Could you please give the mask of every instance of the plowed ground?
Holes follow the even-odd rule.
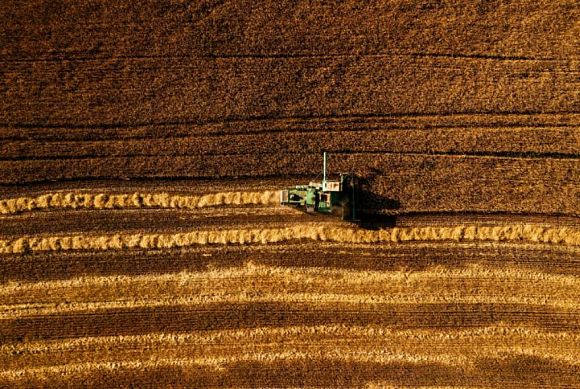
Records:
[[[92,2],[6,1],[0,13],[0,387],[186,387],[359,386],[566,387],[580,387],[580,10],[574,1],[455,2],[403,1],[378,2],[198,1]],[[355,172],[362,180],[365,223],[358,225],[278,206],[276,190],[312,180],[320,174],[322,150],[330,152],[330,172]]]

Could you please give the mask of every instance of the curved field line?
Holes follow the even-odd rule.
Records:
[[[34,197],[20,197],[0,200],[0,214],[8,215],[37,210],[56,209],[117,209],[158,208],[181,209],[196,209],[206,207],[226,205],[277,204],[279,200],[279,191],[263,191],[261,192],[223,192],[201,195],[180,195],[164,193],[145,193],[139,192],[119,194],[70,192],[66,193],[49,193]]]
[[[157,306],[198,304],[221,302],[262,302],[271,300],[288,303],[297,302],[312,302],[313,295],[320,292],[321,302],[325,300],[350,303],[357,301],[364,303],[419,303],[466,302],[483,301],[487,303],[524,303],[538,305],[542,304],[568,308],[580,303],[580,285],[576,276],[552,275],[513,267],[505,269],[488,269],[477,264],[463,269],[434,268],[429,270],[413,272],[403,271],[351,271],[339,269],[271,267],[249,264],[242,267],[196,272],[171,273],[158,275],[91,277],[30,283],[10,282],[0,287],[0,317],[9,317],[11,311],[17,315],[32,312],[48,314],[68,309],[76,311],[125,307],[145,307],[146,300]]]
[[[580,365],[577,359],[556,355],[544,354],[535,349],[522,347],[515,350],[504,347],[475,356],[468,357],[464,355],[444,354],[433,355],[428,353],[417,354],[391,351],[387,349],[361,350],[350,350],[343,348],[335,348],[331,344],[328,348],[313,348],[306,351],[287,347],[282,351],[261,352],[257,351],[244,351],[238,354],[232,354],[225,356],[191,358],[152,357],[148,359],[112,360],[107,360],[100,362],[85,362],[60,365],[0,371],[0,380],[15,383],[25,380],[46,381],[70,378],[92,374],[97,371],[144,370],[168,366],[189,369],[197,367],[214,370],[217,372],[227,370],[229,366],[246,362],[251,362],[269,365],[282,362],[313,362],[319,360],[353,363],[372,363],[385,364],[400,363],[420,365],[425,364],[436,364],[463,368],[467,370],[473,370],[477,368],[477,362],[479,358],[492,358],[496,360],[508,360],[514,357],[534,357],[561,363],[571,367],[576,367]]]
[[[361,304],[370,306],[410,304],[422,305],[427,304],[475,304],[498,305],[519,305],[554,308],[574,312],[578,309],[578,300],[574,298],[552,300],[547,296],[503,295],[490,296],[485,294],[465,295],[453,293],[435,295],[431,294],[426,295],[421,292],[413,294],[381,295],[369,294],[311,293],[295,293],[291,292],[277,293],[247,290],[232,293],[224,292],[209,293],[202,295],[189,295],[173,297],[147,298],[135,298],[111,301],[31,303],[4,305],[0,305],[0,320],[37,316],[102,312],[109,310],[172,307],[190,307],[211,304],[237,304],[260,303],[301,304],[316,306],[321,304],[346,305],[353,305],[359,308]]]
[[[43,315],[102,313],[109,310],[177,307],[182,308],[194,308],[209,304],[231,304],[266,303],[297,304],[315,307],[319,304],[338,304],[347,307],[363,304],[372,309],[389,304],[510,304],[561,309],[575,313],[580,305],[580,285],[576,276],[546,274],[523,268],[511,267],[500,269],[474,265],[461,269],[438,267],[423,271],[354,271],[339,269],[274,267],[248,263],[245,267],[224,268],[200,272],[167,273],[158,275],[87,277],[54,281],[30,282],[8,282],[0,287],[0,318],[6,320]]]
[[[66,292],[68,296],[73,289],[88,290],[93,297],[99,289],[108,290],[112,293],[123,289],[132,290],[136,288],[151,288],[165,291],[169,288],[181,288],[186,289],[203,287],[214,288],[222,284],[222,288],[230,287],[229,280],[242,284],[250,279],[267,280],[265,283],[278,282],[315,285],[322,284],[327,288],[335,285],[368,286],[375,284],[387,286],[394,283],[410,285],[422,282],[430,282],[441,279],[456,280],[463,282],[478,280],[485,282],[509,282],[534,283],[536,287],[543,283],[549,283],[566,288],[571,292],[580,287],[579,278],[575,276],[549,274],[512,266],[505,268],[489,268],[475,263],[463,268],[448,268],[440,266],[420,271],[405,271],[351,270],[317,267],[288,267],[264,265],[248,262],[242,266],[212,269],[207,271],[135,275],[85,276],[69,279],[34,282],[8,282],[0,285],[0,298],[15,295],[21,296],[31,293],[41,293],[48,289],[57,294]]]
[[[0,240],[0,254],[51,251],[86,250],[118,250],[139,248],[144,249],[166,249],[199,245],[218,244],[222,245],[237,244],[268,244],[301,239],[347,243],[396,243],[412,241],[490,241],[531,243],[545,243],[572,246],[580,246],[580,229],[568,227],[552,228],[524,224],[500,226],[467,226],[463,225],[454,227],[413,227],[371,230],[333,226],[323,226],[312,224],[301,225],[279,228],[239,229],[212,231],[199,230],[173,234],[128,234],[86,235],[66,235],[43,237],[26,236],[9,240]]]
[[[311,342],[330,340],[347,342],[356,339],[364,339],[366,344],[372,346],[377,341],[399,342],[401,346],[418,347],[431,343],[439,345],[443,349],[451,344],[464,347],[471,351],[474,342],[481,343],[491,348],[510,345],[508,341],[523,347],[525,342],[548,346],[558,350],[563,355],[571,356],[580,353],[579,349],[572,347],[580,342],[580,334],[565,332],[551,332],[532,327],[513,327],[504,322],[497,325],[468,329],[460,329],[452,331],[429,329],[398,329],[374,325],[364,326],[330,325],[248,328],[228,330],[206,331],[194,331],[190,333],[152,333],[141,335],[130,335],[85,337],[57,340],[7,344],[0,346],[0,355],[11,357],[14,353],[38,355],[44,354],[107,350],[113,347],[121,350],[122,348],[155,350],[160,347],[176,347],[235,344],[243,345],[249,338],[256,344],[266,344],[277,343],[282,346],[286,342],[309,344]]]
[[[283,361],[334,360],[334,361],[388,363],[398,362],[409,363],[436,363],[454,366],[465,366],[469,363],[466,357],[442,355],[434,356],[426,354],[422,355],[394,354],[387,351],[363,352],[350,352],[344,349],[328,350],[319,350],[307,352],[290,349],[286,351],[264,353],[251,351],[240,355],[209,358],[154,358],[143,360],[116,360],[100,362],[73,363],[62,365],[31,368],[26,369],[0,371],[0,380],[11,382],[18,382],[22,380],[34,380],[47,381],[53,379],[61,379],[77,375],[90,375],[96,371],[141,370],[152,369],[167,366],[185,368],[193,368],[198,367],[206,369],[220,370],[227,369],[227,365],[243,362],[257,362],[269,364]]]

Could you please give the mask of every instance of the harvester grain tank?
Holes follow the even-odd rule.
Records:
[[[311,182],[307,185],[299,185],[281,191],[280,203],[283,205],[289,205],[304,209],[307,213],[316,214],[328,214],[341,216],[343,220],[356,220],[356,211],[358,192],[358,181],[354,175],[350,173],[339,173],[339,179],[331,180],[327,178],[327,153],[323,152],[323,177],[321,182]]]

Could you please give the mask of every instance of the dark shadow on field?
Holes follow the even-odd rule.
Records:
[[[362,228],[372,230],[394,227],[396,224],[396,216],[387,214],[379,214],[378,211],[395,211],[401,209],[401,204],[399,200],[384,196],[372,191],[372,177],[359,177],[358,208],[356,223]]]
[[[391,228],[396,226],[397,217],[393,215],[384,215],[371,213],[367,211],[365,212],[359,212],[358,217],[356,224],[360,227],[367,230],[378,230],[386,228]]]
[[[343,204],[342,209],[338,206],[336,212],[334,211],[330,214],[319,212],[307,212],[304,206],[294,206],[295,209],[304,213],[315,219],[341,219],[353,222],[362,228],[375,230],[383,228],[395,226],[396,218],[394,215],[389,215],[389,212],[394,213],[401,208],[401,204],[399,200],[381,195],[373,191],[373,175],[369,178],[356,175],[349,176],[352,173],[345,173],[356,183],[353,189],[352,180],[345,183],[343,187],[343,193],[348,197],[348,201]],[[354,204],[354,214],[351,212]],[[319,175],[315,181],[320,179]]]

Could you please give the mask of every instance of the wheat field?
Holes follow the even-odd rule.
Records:
[[[580,388],[580,8],[576,0],[444,1],[169,0],[123,1],[5,0],[0,8],[0,388],[120,387],[169,388],[187,387]],[[349,171],[360,179],[359,224],[278,205],[280,190],[321,179],[322,153],[327,151],[330,178]]]

